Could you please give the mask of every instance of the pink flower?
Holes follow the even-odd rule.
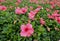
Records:
[[[41,25],[45,25],[45,22],[43,18],[40,18],[40,21]]]
[[[49,14],[48,13],[48,18],[53,19],[55,18]]]
[[[55,5],[51,5],[52,10],[54,7],[55,9]]]
[[[56,17],[55,19],[60,25],[60,17]]]
[[[52,14],[53,17],[57,17],[60,16],[60,14]]]
[[[43,7],[39,5],[38,8],[42,9]]]
[[[34,20],[35,15],[39,12],[41,8],[37,8],[34,10],[29,12],[31,13],[28,14],[29,18],[30,19]]]
[[[34,19],[36,12],[32,11],[30,11],[29,15],[28,13],[29,19],[35,20]]]
[[[0,10],[5,11],[7,10],[7,7],[5,6],[0,6]]]
[[[52,1],[49,3],[52,5],[56,4]]]
[[[16,8],[15,13],[17,14],[21,14],[21,12],[22,12],[20,8],[18,8],[20,7]]]
[[[0,10],[2,10],[2,6],[0,6]]]
[[[24,37],[29,37],[33,34],[34,30],[32,27],[33,26],[29,23],[25,25],[23,25],[25,24],[21,25],[21,30],[20,35]]]
[[[41,8],[37,8],[34,10],[37,14],[39,12]]]
[[[27,8],[22,8],[21,10],[23,15],[24,14],[27,12]]]
[[[54,14],[58,14],[59,10],[56,10],[52,13]]]
[[[15,13],[18,14],[25,14],[27,12],[27,8],[18,8],[20,7],[16,8]]]

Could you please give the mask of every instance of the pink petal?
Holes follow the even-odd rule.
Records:
[[[32,25],[29,23],[25,25],[28,26],[26,27],[32,28]]]
[[[21,25],[21,29],[23,32],[26,27],[25,25],[24,25],[25,24]]]
[[[20,35],[24,37],[28,36],[27,35],[27,33],[25,32],[20,32]]]

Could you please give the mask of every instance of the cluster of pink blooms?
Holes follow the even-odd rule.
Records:
[[[48,14],[48,18],[53,19],[55,19],[60,25],[60,14],[58,14],[59,10],[55,10],[53,14],[52,15]]]
[[[24,25],[26,24],[21,25],[21,31],[20,35],[24,37],[30,37],[34,32],[34,30],[31,24],[29,22],[28,24]]]
[[[27,12],[27,8],[24,7],[22,8],[17,7],[15,11],[16,14],[25,14]]]
[[[59,6],[60,8],[60,0],[51,0],[54,4],[55,5]]]
[[[43,0],[46,4],[47,3],[51,4],[51,8],[53,9],[56,5],[60,7],[60,0],[46,0],[46,2]]]
[[[0,6],[0,10],[4,11],[7,10],[7,7],[2,5]]]

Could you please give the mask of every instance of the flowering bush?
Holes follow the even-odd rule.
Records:
[[[60,41],[60,0],[0,0],[0,41]]]

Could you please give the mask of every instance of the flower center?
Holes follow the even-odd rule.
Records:
[[[25,12],[25,10],[22,11]]]
[[[30,29],[26,28],[25,27],[25,31],[28,31]]]

